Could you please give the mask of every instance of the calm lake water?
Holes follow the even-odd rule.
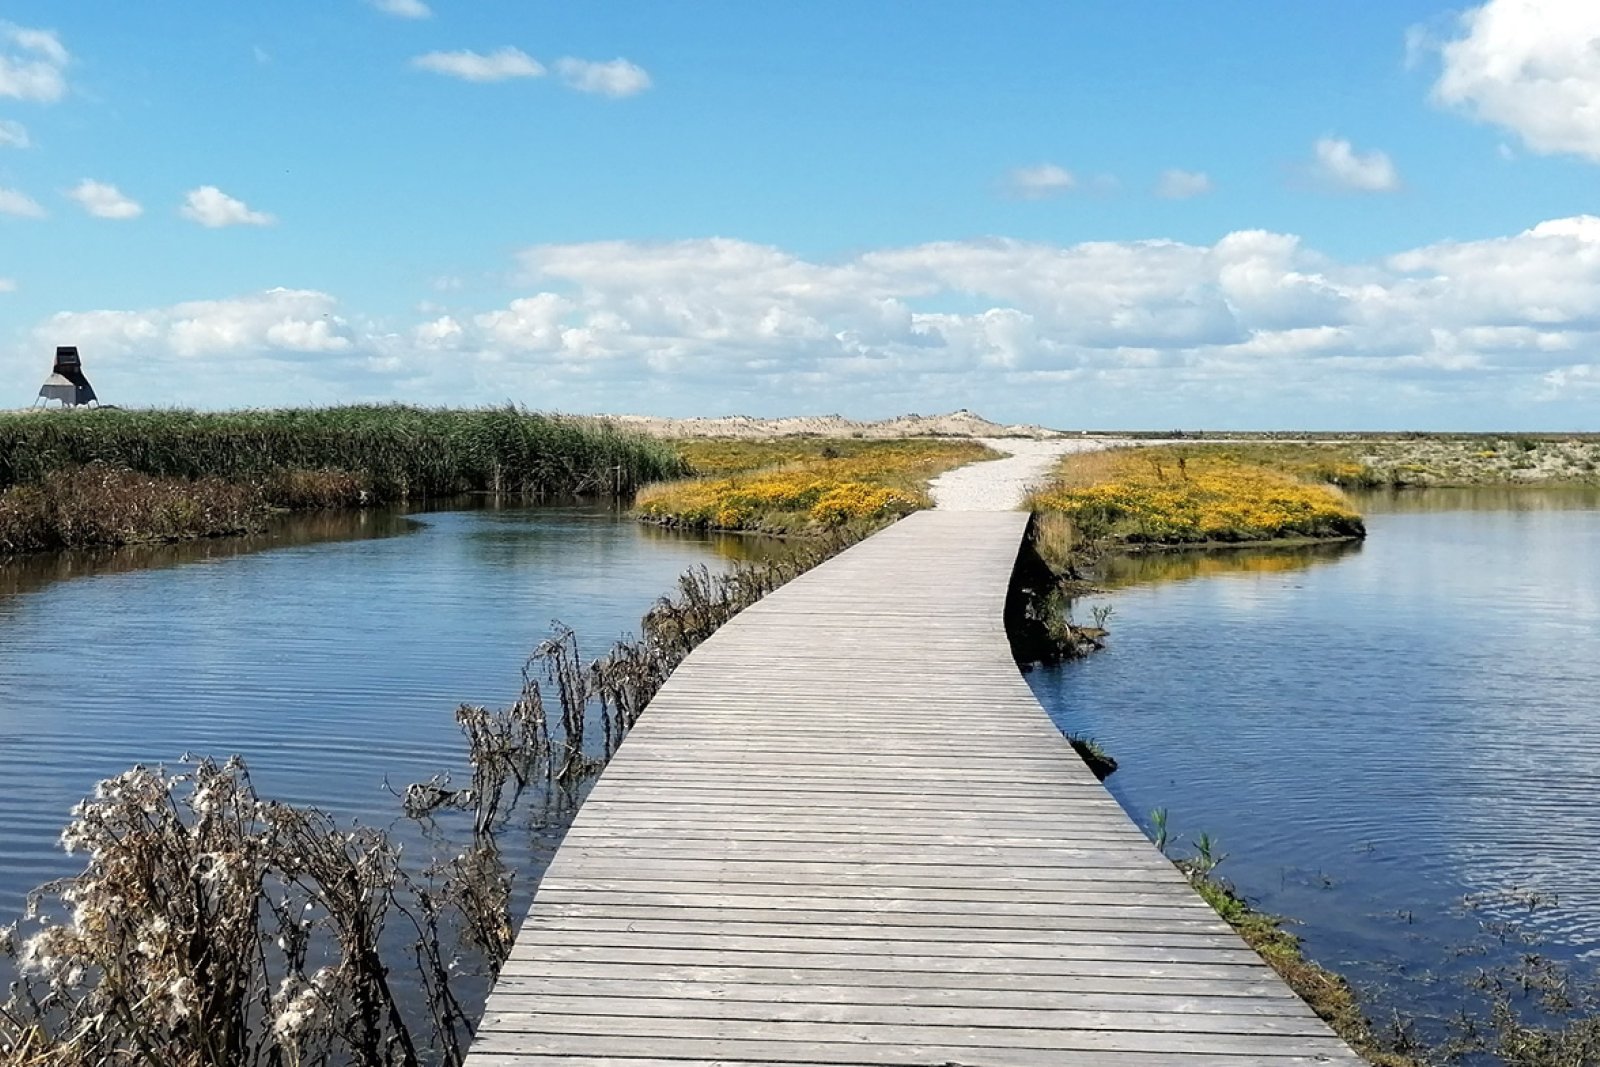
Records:
[[[345,818],[388,827],[400,812],[391,792],[443,769],[462,772],[464,748],[452,716],[459,702],[505,704],[518,692],[522,662],[556,618],[576,629],[587,654],[636,629],[640,615],[691,565],[717,563],[743,551],[743,542],[663,533],[596,508],[548,507],[400,515],[381,512],[288,520],[272,537],[99,554],[49,556],[0,566],[0,920],[1,925],[20,912],[28,889],[79,868],[55,844],[71,808],[102,779],[138,763],[175,763],[182,754],[243,755],[263,796],[326,808]],[[538,842],[508,843],[508,857],[525,861]]]
[[[1183,852],[1200,831],[1219,839],[1228,858],[1219,871],[1267,910],[1300,919],[1308,953],[1376,992],[1378,1006],[1446,1013],[1458,1000],[1459,978],[1528,950],[1592,965],[1600,946],[1600,641],[1600,492],[1433,492],[1363,499],[1370,534],[1366,544],[1271,553],[1154,556],[1124,561],[1110,573],[1111,646],[1087,660],[1029,674],[1034,691],[1064,729],[1094,735],[1122,764],[1107,786],[1142,823],[1163,807]]]
[[[1421,493],[1368,500],[1369,541],[1284,552],[1162,555],[1125,560],[1110,574],[1113,642],[1093,659],[1029,674],[1036,694],[1064,728],[1097,736],[1123,764],[1107,785],[1138,819],[1163,806],[1180,838],[1208,832],[1229,856],[1220,871],[1265,908],[1300,919],[1309,952],[1403,1011],[1448,1012],[1463,974],[1528,949],[1572,959],[1600,957],[1600,533],[1600,493]],[[94,556],[55,556],[0,568],[0,918],[16,914],[28,888],[76,869],[54,844],[70,808],[102,777],[190,752],[246,756],[262,793],[386,827],[396,821],[399,802],[385,789],[463,766],[452,712],[459,702],[504,703],[516,693],[520,663],[557,617],[577,628],[590,654],[627,631],[685,567],[748,554],[756,544],[668,535],[593,508],[545,508],[321,517],[289,522],[267,542],[231,541]],[[535,834],[507,845],[508,858],[537,869],[548,842]]]

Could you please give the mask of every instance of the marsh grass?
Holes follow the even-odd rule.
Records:
[[[271,510],[311,511],[479,492],[513,496],[628,495],[644,482],[683,475],[688,467],[671,447],[600,420],[532,414],[514,408],[449,411],[393,405],[207,414],[174,410],[138,411],[103,409],[0,416],[0,554],[73,547],[181,540],[235,534],[260,527]]]
[[[261,528],[270,512],[268,498],[258,486],[235,484],[213,477],[185,480],[151,476],[94,462],[89,466],[52,473],[36,484],[20,485],[0,491],[0,555],[72,548],[176,541],[242,533]]]
[[[1310,481],[1321,481],[1351,489],[1509,485],[1595,484],[1600,481],[1600,434],[1450,434],[1404,433],[1387,435],[1331,435],[1324,439],[1286,440],[1267,437],[1183,446],[1282,471]]]
[[[800,438],[781,438],[759,442],[710,439],[679,442],[683,456],[701,476],[644,488],[637,497],[637,514],[646,521],[700,529],[744,530],[784,534],[814,534],[855,525],[881,524],[930,505],[926,489],[929,479],[951,468],[997,455],[985,446],[970,440],[929,438],[871,441]]]
[[[288,472],[338,472],[356,480],[376,501],[403,500],[486,492],[514,495],[627,494],[646,482],[686,474],[685,463],[671,446],[600,420],[533,413],[512,407],[459,410],[377,405],[207,413],[179,410],[94,409],[0,416],[0,487],[39,482],[52,473],[96,463],[158,477],[191,480],[213,477],[236,483],[262,483]]]

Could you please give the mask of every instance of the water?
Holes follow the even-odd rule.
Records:
[[[1168,555],[1125,561],[1110,574],[1111,645],[1090,659],[1029,674],[1035,693],[1064,728],[1094,735],[1122,764],[1107,786],[1146,825],[1152,809],[1165,807],[1173,834],[1215,836],[1228,856],[1220,871],[1266,910],[1294,917],[1311,956],[1356,980],[1378,1007],[1444,1015],[1461,1001],[1460,978],[1531,950],[1586,966],[1600,954],[1600,696],[1600,492],[1429,492],[1364,500],[1370,535],[1365,545],[1207,556]]]
[[[459,702],[504,704],[516,695],[523,660],[557,618],[576,629],[588,654],[636,627],[640,615],[686,568],[744,553],[747,542],[667,534],[593,507],[446,511],[413,516],[374,513],[294,519],[264,538],[95,554],[47,556],[0,565],[0,926],[17,915],[30,888],[79,869],[55,844],[70,809],[100,780],[138,763],[173,763],[184,753],[245,756],[259,792],[274,799],[321,806],[348,820],[388,827],[399,813],[396,790],[441,770],[463,770],[463,747],[452,716]],[[511,844],[507,855],[527,861],[531,844]]]

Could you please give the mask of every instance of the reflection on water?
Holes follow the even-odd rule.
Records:
[[[328,808],[342,818],[388,826],[399,804],[388,791],[447,769],[462,778],[464,750],[452,717],[458,703],[504,704],[517,694],[523,660],[556,618],[575,628],[589,656],[637,628],[639,616],[690,565],[718,565],[761,549],[748,539],[694,537],[640,527],[605,507],[483,507],[425,514],[335,514],[288,519],[266,537],[19,560],[0,567],[0,852],[0,925],[18,912],[28,889],[77,868],[54,844],[70,808],[100,780],[139,762],[175,761],[181,754],[244,755],[264,796]],[[501,841],[528,886],[547,841]],[[415,828],[402,823],[396,830],[413,847]]]
[[[1278,574],[1301,570],[1343,558],[1360,550],[1360,541],[1341,541],[1325,543],[1257,548],[1235,548],[1145,552],[1108,558],[1099,569],[1099,584],[1113,589],[1150,582],[1175,581],[1231,575]]]
[[[1510,919],[1544,940],[1533,950],[1568,960],[1600,954],[1600,867],[1593,861],[1600,830],[1600,505],[1593,493],[1475,490],[1465,493],[1417,492],[1369,511],[1369,539],[1357,552],[1211,556],[1177,575],[1217,574],[1203,581],[1161,581],[1120,589],[1110,648],[1092,658],[1027,675],[1041,701],[1064,728],[1099,738],[1122,766],[1107,784],[1136,819],[1165,806],[1175,834],[1210,833],[1230,856],[1222,871],[1267,909],[1300,919],[1309,952],[1365,984],[1384,986],[1387,1003],[1449,1011],[1425,972],[1461,975],[1515,958],[1527,945],[1502,944],[1493,924]],[[1168,577],[1142,561],[1122,576]],[[1527,906],[1528,892],[1559,906]]]
[[[1485,511],[1508,512],[1588,510],[1600,509],[1600,486],[1584,486],[1553,488],[1486,486],[1480,487],[1352,492],[1348,494],[1363,514],[1379,514],[1431,512]]]
[[[315,513],[275,519],[262,534],[174,543],[35,554],[0,560],[0,597],[30,592],[54,582],[76,578],[166,568],[183,564],[219,561],[256,552],[266,548],[394,536],[415,531],[419,527],[399,512],[384,510]]]

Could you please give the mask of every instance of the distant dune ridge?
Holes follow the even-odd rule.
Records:
[[[802,434],[829,437],[892,438],[924,436],[1045,439],[1063,436],[1062,432],[1035,425],[1005,425],[992,422],[966,409],[942,415],[909,414],[876,421],[856,421],[836,415],[790,417],[763,419],[740,415],[676,419],[636,415],[611,416],[619,424],[656,436],[758,438]]]

